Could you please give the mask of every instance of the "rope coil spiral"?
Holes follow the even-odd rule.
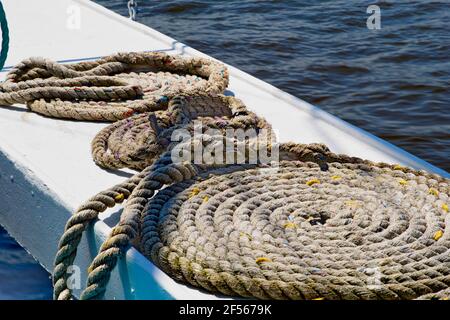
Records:
[[[253,113],[247,110],[243,103],[238,99],[221,95],[197,94],[191,96],[180,95],[170,101],[168,110],[144,113],[113,123],[100,131],[92,141],[92,155],[95,163],[104,168],[115,169],[125,167],[138,170],[142,170],[153,163],[166,149],[171,140],[171,136],[176,130],[181,129],[187,130],[193,134],[193,120],[197,119],[204,129],[214,129],[221,130],[224,136],[226,129],[239,128],[245,130],[252,128],[258,130],[264,129],[271,131],[270,125],[264,120],[259,118]]]
[[[282,164],[277,174],[266,174],[257,168],[227,173],[231,168],[202,175],[197,181],[182,181],[162,190],[146,203],[141,214],[142,223],[140,250],[159,267],[175,279],[209,291],[233,296],[254,297],[262,299],[411,299],[448,289],[450,282],[450,264],[449,257],[450,239],[448,231],[438,238],[439,233],[446,229],[449,219],[441,208],[442,200],[429,195],[428,188],[434,186],[448,197],[448,181],[427,179],[423,176],[393,171],[389,168],[363,167],[358,164],[331,163],[325,173],[315,164],[291,161]],[[404,178],[412,186],[404,187],[397,181]]]
[[[188,163],[176,164],[171,162],[170,152],[165,154],[151,166],[132,178],[134,189],[123,196],[127,199],[120,222],[113,230],[89,268],[87,287],[81,295],[82,299],[98,298],[104,293],[109,276],[118,259],[134,240],[136,247],[161,269],[178,281],[221,294],[266,299],[409,299],[433,297],[446,294],[450,285],[450,237],[448,231],[450,216],[445,209],[450,193],[449,180],[421,171],[331,153],[325,146],[319,144],[303,145],[289,143],[280,145],[280,161],[278,171],[268,170],[266,165],[207,166]],[[58,299],[70,297],[69,291],[56,291]],[[65,239],[60,245],[63,249],[72,242]],[[73,218],[80,224],[87,223],[80,220],[78,212]],[[94,199],[81,208],[89,207],[99,199]],[[67,266],[66,260],[57,258],[60,265]]]

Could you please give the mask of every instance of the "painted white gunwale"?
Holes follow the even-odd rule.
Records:
[[[7,109],[0,108],[0,168],[0,222],[47,270],[51,270],[52,258],[56,249],[56,244],[65,222],[72,212],[82,201],[99,191],[124,180],[124,176],[115,175],[95,167],[89,156],[89,143],[96,132],[107,124],[79,122],[49,119],[11,107]],[[181,53],[187,55],[206,55],[148,27],[132,21],[87,0],[48,0],[31,2],[24,0],[4,0],[4,4],[11,31],[11,51],[7,61],[8,67],[31,55],[42,55],[56,60],[81,59],[105,55],[118,51],[164,50],[170,53]],[[230,90],[253,110],[270,121],[278,132],[281,141],[325,142],[332,150],[378,161],[398,163],[450,177],[448,173],[386,142],[252,76],[229,65],[231,75]],[[120,262],[113,275],[105,298],[112,299],[186,299],[217,298],[212,295],[178,284],[156,268],[132,247]],[[66,9],[73,5],[80,5],[83,20],[88,26],[76,34],[62,27],[61,22],[48,21],[43,42],[28,46],[23,41],[33,42],[34,33],[24,21],[34,21],[48,17],[48,10],[55,10],[54,14],[63,17],[67,14]],[[83,272],[102,241],[109,232],[111,224],[117,219],[118,209],[102,214],[101,219],[88,232],[80,247],[77,263]],[[93,21],[98,22],[102,27],[92,29]],[[14,36],[16,26],[24,32]],[[64,46],[73,47],[73,52],[66,50]]]

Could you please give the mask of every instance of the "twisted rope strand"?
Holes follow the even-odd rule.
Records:
[[[450,283],[450,264],[448,257],[450,238],[446,228],[448,221],[441,207],[441,198],[449,199],[448,180],[410,171],[406,173],[383,164],[379,165],[355,159],[354,163],[329,163],[326,171],[321,170],[318,164],[290,160],[282,162],[278,174],[266,174],[259,169],[238,169],[229,175],[230,168],[213,171],[201,177],[199,181],[184,181],[161,191],[148,202],[142,217],[141,251],[163,270],[176,279],[213,292],[266,299],[412,299],[446,290]],[[405,211],[418,198],[425,200],[410,216]],[[429,186],[435,186],[442,198],[430,197]],[[379,211],[373,211],[379,204],[380,198],[386,201]],[[400,179],[405,179],[412,187],[405,188]],[[396,199],[402,193],[404,204],[399,204]],[[379,278],[370,279],[373,272],[380,272]],[[429,187],[417,190],[414,183]],[[327,154],[338,159],[337,155]]]
[[[158,111],[154,113],[144,113],[113,123],[99,132],[93,140],[91,144],[92,155],[95,163],[104,168],[114,169],[126,167],[138,170],[142,170],[149,165],[161,154],[165,151],[173,133],[177,130],[183,130],[193,135],[192,121],[198,119],[205,129],[214,129],[221,130],[224,135],[226,130],[231,128],[252,129],[271,131],[270,125],[245,108],[242,102],[238,99],[221,95],[197,94],[192,96],[182,95],[171,100],[167,111]]]
[[[139,232],[140,214],[149,198],[153,196],[155,191],[160,189],[164,185],[169,185],[177,181],[192,178],[197,172],[195,167],[177,164],[172,164],[164,167],[151,173],[139,182],[140,187],[138,191],[132,193],[133,199],[128,201],[118,225],[114,227],[109,237],[102,245],[98,254],[90,265],[86,288],[82,293],[80,299],[93,299],[101,297],[105,292],[107,283],[111,272],[115,266],[119,257],[124,254],[125,250],[136,237]]]
[[[125,199],[127,199],[148,171],[154,168],[149,166],[148,170],[145,170],[130,178],[126,181],[100,193],[90,199],[84,204],[78,208],[76,212],[71,217],[66,224],[64,233],[59,242],[58,249],[54,263],[53,277],[54,293],[54,298],[60,300],[66,300],[72,298],[71,291],[67,286],[67,268],[73,264],[76,254],[77,249],[83,233],[89,223],[98,217],[99,213],[104,211],[109,207],[114,207],[117,203],[121,203]]]
[[[126,216],[112,233],[90,268],[91,272],[83,298],[98,298],[104,293],[106,281],[124,247],[134,240],[141,229],[139,248],[148,258],[175,279],[212,292],[264,299],[411,299],[444,293],[450,283],[450,264],[447,257],[450,244],[448,232],[438,238],[439,230],[446,230],[446,219],[441,207],[442,199],[447,200],[450,193],[447,180],[439,176],[411,169],[331,153],[327,147],[321,144],[303,145],[289,143],[280,145],[280,170],[276,173],[264,173],[262,165],[210,166],[196,166],[197,175],[182,174],[180,165],[173,171],[166,153],[166,167],[142,180],[126,204]],[[403,209],[411,205],[417,197],[435,205],[419,207],[409,217]],[[431,211],[428,221],[429,227],[423,228],[424,208]],[[155,176],[159,176],[155,187],[168,186],[153,197]],[[403,193],[405,204],[401,205],[390,195],[393,191],[396,197]],[[371,273],[373,268],[382,275],[371,284]],[[429,197],[431,188],[436,188],[441,198]],[[386,200],[380,212],[374,210],[385,196]],[[394,219],[395,224],[390,226],[387,219]],[[420,184],[428,187],[419,189],[415,185]],[[413,224],[413,229],[408,230],[408,223]]]
[[[200,58],[186,58],[179,56],[172,56],[164,53],[144,52],[141,53],[122,53],[109,56],[93,62],[84,62],[64,65],[42,58],[29,58],[16,65],[8,74],[5,81],[0,85],[0,104],[10,105],[17,103],[27,104],[29,109],[46,116],[79,120],[112,121],[126,118],[136,113],[164,109],[170,99],[180,93],[195,94],[199,92],[222,93],[228,85],[228,72],[225,66],[212,60]]]
[[[62,65],[43,58],[28,58],[14,67],[0,86],[0,104],[25,103],[30,110],[47,116],[83,120],[118,121],[100,132],[91,143],[94,162],[103,167],[143,170],[124,182],[97,194],[80,207],[66,224],[55,259],[53,277],[55,299],[72,299],[72,292],[68,285],[68,269],[75,261],[78,245],[88,224],[98,218],[99,213],[126,200],[120,219],[90,265],[86,288],[81,294],[81,299],[101,299],[118,260],[132,244],[165,272],[178,281],[212,292],[233,296],[273,299],[447,299],[450,285],[449,180],[428,172],[332,153],[324,144],[279,144],[279,161],[270,165],[260,162],[249,164],[251,151],[264,146],[273,153],[273,141],[258,142],[264,130],[273,135],[270,124],[246,109],[240,100],[220,95],[228,85],[228,70],[221,64],[207,59],[173,56],[162,53],[120,53],[93,61]],[[234,150],[222,150],[223,155],[243,156],[245,161],[241,164],[173,162],[172,153],[177,147],[185,147],[193,154],[196,145],[205,146],[213,142],[225,144],[232,141]],[[200,120],[205,127],[199,136],[180,143],[171,139],[176,130],[184,130],[192,135],[195,131],[193,120]],[[240,141],[224,136],[228,128],[256,130],[257,136]]]

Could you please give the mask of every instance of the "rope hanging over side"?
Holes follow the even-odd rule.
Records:
[[[60,241],[59,248],[55,261],[53,277],[55,299],[70,299],[72,295],[66,284],[67,268],[73,263],[81,236],[88,223],[97,217],[99,213],[129,197],[132,188],[136,188],[136,183],[143,175],[148,174],[151,181],[145,185],[153,190],[158,190],[164,185],[169,185],[179,180],[187,179],[197,174],[197,167],[193,165],[172,163],[172,148],[180,145],[177,141],[162,145],[157,154],[151,160],[156,162],[139,174],[122,184],[100,193],[78,209],[66,225],[65,232]],[[191,129],[192,119],[200,116],[205,129],[239,128],[244,129],[251,128],[264,129],[271,132],[271,126],[264,120],[249,112],[239,99],[218,95],[198,94],[193,96],[177,96],[170,102],[168,111],[160,113],[160,126],[165,125],[164,130],[155,127],[152,132],[161,132],[158,136],[159,140],[169,141],[172,132],[177,128]],[[130,220],[133,227],[137,227],[136,217],[131,210],[130,214],[124,213],[122,217],[128,222],[114,228],[110,236],[116,240],[107,241],[102,245],[101,252],[93,262],[93,266],[99,263],[107,263],[109,267],[101,266],[102,274],[107,274],[103,279],[103,286],[96,282],[98,276],[94,273],[90,281],[94,283],[87,292],[82,294],[82,298],[91,298],[102,294],[109,278],[109,272],[114,268],[117,258],[121,252],[121,248],[126,247],[135,236],[137,230],[129,227]],[[107,162],[103,159],[112,160],[103,152],[106,139],[110,142],[101,131],[94,140],[93,145],[99,148],[93,148],[95,158],[102,158],[103,163],[117,167],[125,164],[118,162]],[[143,193],[137,201],[138,208],[140,200],[149,198],[153,195],[153,191]],[[120,128],[127,119],[106,128],[105,132],[109,133],[111,128]],[[240,141],[248,148],[256,142],[251,139]],[[195,145],[198,140],[193,139],[184,143]],[[148,153],[147,146],[138,144],[138,147],[144,150]],[[133,127],[135,132],[143,129],[139,125]],[[214,114],[221,114],[225,117],[207,117]],[[149,121],[146,125],[145,130],[151,128]],[[95,150],[102,149],[100,157]],[[121,239],[120,249],[118,247],[117,239]],[[125,143],[121,141],[117,145],[122,147]],[[124,136],[123,131],[118,130],[120,136]],[[108,243],[114,243],[114,248],[110,247]],[[132,167],[129,161],[125,165]],[[125,188],[125,192],[117,194]],[[243,154],[248,154],[245,148]],[[136,201],[126,203],[131,205]],[[200,135],[199,140],[205,138]],[[212,137],[207,134],[207,139]],[[233,138],[232,144],[236,143]]]
[[[17,103],[27,104],[29,109],[49,117],[102,121],[114,121],[126,118],[136,113],[165,109],[170,98],[182,93],[193,94],[200,92],[222,93],[228,85],[228,70],[224,65],[209,59],[201,58],[175,56],[157,52],[144,52],[140,53],[121,53],[105,57],[98,60],[64,65],[42,58],[29,58],[16,65],[8,74],[5,81],[0,85],[0,104],[9,105]]]
[[[75,259],[78,245],[81,240],[82,235],[89,223],[96,219],[100,213],[104,211],[108,208],[112,208],[117,204],[122,202],[129,197],[132,192],[140,182],[149,172],[156,171],[166,164],[162,161],[157,164],[150,166],[141,172],[128,179],[124,182],[99,193],[91,198],[78,208],[76,212],[71,217],[66,224],[64,233],[59,242],[58,247],[59,248],[55,257],[53,274],[54,298],[60,300],[66,300],[72,297],[71,291],[67,285],[67,279],[68,277],[67,268],[72,265]]]

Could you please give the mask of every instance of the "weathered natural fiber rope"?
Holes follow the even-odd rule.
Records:
[[[185,181],[164,189],[147,203],[142,213],[141,251],[163,270],[176,279],[207,290],[224,294],[268,299],[411,299],[448,288],[450,284],[449,241],[448,232],[438,240],[438,235],[446,229],[445,213],[440,207],[441,203],[435,197],[428,199],[431,184],[420,176],[394,172],[390,168],[374,169],[356,164],[330,164],[329,171],[323,172],[315,165],[298,162],[283,163],[278,173],[265,174],[258,169],[250,169],[229,174],[209,175],[199,182]],[[414,186],[408,188],[399,182],[404,179]],[[419,184],[426,186],[425,190],[416,190]]]
[[[418,300],[450,300],[450,288],[446,288],[448,289],[445,289],[435,293],[430,293],[422,296],[417,299]]]
[[[201,132],[210,140],[222,138],[227,128],[271,130],[269,124],[252,113],[237,99],[220,95],[228,84],[228,71],[222,64],[199,58],[185,58],[159,53],[122,53],[89,62],[63,65],[40,58],[30,58],[17,65],[0,86],[0,104],[26,103],[31,110],[46,116],[84,120],[118,121],[100,132],[91,143],[94,162],[103,167],[144,170],[124,182],[98,194],[81,206],[68,222],[59,244],[53,276],[55,299],[69,299],[73,296],[67,285],[67,268],[73,264],[83,231],[103,211],[127,199],[119,224],[115,226],[90,266],[86,289],[81,294],[82,299],[100,298],[119,258],[132,243],[154,263],[178,281],[212,292],[226,295],[270,299],[447,299],[450,293],[449,180],[426,172],[332,153],[323,145],[281,144],[279,170],[261,163],[240,165],[173,163],[171,151],[179,144],[171,141],[171,135],[179,128],[194,133],[193,119],[201,120],[205,128],[218,129],[218,137]],[[243,155],[247,156],[257,141],[250,139]],[[194,139],[186,145],[200,143]]]
[[[127,198],[142,174],[149,174],[154,175],[156,180],[151,186],[158,190],[165,184],[171,183],[167,176],[159,173],[170,171],[172,175],[174,170],[180,170],[189,177],[197,173],[195,166],[171,163],[171,149],[181,144],[170,141],[171,133],[178,129],[182,129],[192,132],[191,119],[199,119],[203,127],[201,137],[213,138],[208,132],[204,133],[207,129],[218,129],[221,142],[224,129],[256,129],[257,134],[272,134],[270,125],[265,121],[246,109],[240,100],[232,97],[199,93],[192,96],[181,95],[172,99],[166,112],[160,112],[156,128],[151,126],[149,115],[145,113],[145,120],[130,127],[127,120],[120,121],[108,127],[97,135],[93,142],[93,150],[94,158],[102,159],[103,166],[115,167],[124,166],[135,168],[142,166],[142,161],[150,163],[157,159],[157,163],[147,168],[141,173],[122,184],[100,193],[79,208],[66,225],[65,232],[60,241],[53,275],[55,299],[71,299],[71,293],[67,286],[67,268],[73,263],[76,253],[76,249],[88,222],[96,218],[100,212]],[[131,145],[129,141],[123,141],[124,131],[131,128],[136,134],[144,135],[144,139],[137,139],[136,148],[142,150],[146,157],[124,163],[108,156],[105,152],[108,138],[112,131],[116,131],[118,139],[122,139],[116,146]],[[105,248],[109,249],[107,254],[101,254],[96,258],[95,263],[106,263],[110,266],[104,269],[103,274],[111,270],[115,266],[117,255],[121,252],[116,248],[111,249],[105,242]],[[148,149],[152,147],[152,140],[148,139],[149,134],[154,135],[155,131],[160,132],[154,141],[160,143],[155,149],[154,156],[150,157]],[[128,236],[114,237],[114,244],[120,237],[122,246],[129,245],[129,238],[134,238],[136,234],[132,233]],[[243,141],[233,139],[233,143],[243,143],[250,147],[257,141],[251,138]],[[95,284],[103,290],[109,278],[109,274],[102,278],[103,285]],[[116,232],[124,232],[130,228],[118,226],[114,230],[111,236]],[[124,154],[130,157],[130,152],[134,148],[129,148]],[[167,151],[163,157],[157,158],[163,151]],[[193,140],[185,143],[189,145],[197,142]],[[145,192],[146,197],[151,197],[152,193]],[[82,298],[90,297],[88,293],[84,293]],[[125,123],[125,129],[120,131],[121,125]],[[209,115],[223,115],[220,117],[209,117]],[[122,193],[117,194],[122,189],[127,189]],[[158,183],[161,178],[164,184]],[[138,116],[131,118],[143,119]],[[186,165],[189,169],[186,173]],[[93,275],[93,281],[97,278]]]
[[[171,134],[178,129],[188,130],[193,134],[193,125],[192,120],[196,119],[201,122],[203,129],[220,129],[225,136],[225,129],[264,129],[271,130],[267,122],[246,109],[242,101],[233,97],[207,94],[202,93],[189,96],[184,95],[178,96],[170,101],[168,110],[144,113],[113,123],[100,131],[92,141],[92,153],[94,161],[101,167],[113,169],[125,167],[140,170],[152,164],[166,149],[168,144],[171,140]]]
[[[81,239],[82,234],[89,222],[97,218],[99,213],[104,211],[109,207],[113,207],[117,204],[128,198],[132,191],[146,174],[149,170],[153,170],[157,167],[153,166],[137,174],[126,181],[107,190],[99,193],[90,199],[84,204],[78,208],[77,212],[72,216],[66,224],[65,231],[59,242],[59,248],[55,260],[53,274],[54,297],[61,300],[71,299],[71,293],[67,285],[68,274],[67,273],[67,268],[72,265],[75,259],[78,245]]]
[[[280,148],[280,166],[278,170],[261,165],[210,166],[171,163],[170,153],[165,154],[152,166],[130,179],[133,190],[118,197],[108,190],[110,204],[128,197],[119,225],[115,227],[91,265],[87,288],[82,294],[82,299],[100,297],[104,291],[110,274],[118,258],[132,241],[139,241],[135,245],[160,268],[179,281],[214,292],[229,295],[269,299],[412,299],[447,294],[450,283],[450,244],[448,204],[450,191],[448,179],[421,171],[334,154],[322,145],[283,144]],[[71,237],[65,236],[58,253],[55,276],[56,284],[64,283],[64,270],[71,262],[76,246],[71,239],[79,239],[87,223],[95,218],[96,214],[86,215],[83,211],[99,201],[96,197],[78,211],[68,229],[72,228]],[[55,285],[56,298],[70,298],[69,289]],[[154,195],[164,185],[168,186]]]
[[[94,61],[63,65],[43,58],[29,58],[16,65],[8,74],[6,79],[0,86],[0,104],[24,103],[33,111],[51,117],[82,120],[113,121],[126,118],[136,113],[158,110],[166,107],[169,99],[180,93],[193,94],[199,92],[222,93],[228,85],[228,72],[225,66],[209,59],[175,56],[157,52],[143,52],[141,53],[120,53]]]

